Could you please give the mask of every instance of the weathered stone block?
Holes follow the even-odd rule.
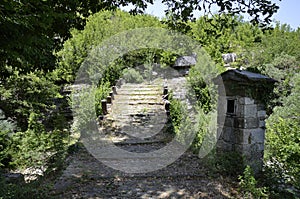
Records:
[[[221,98],[219,95],[218,100],[218,115],[222,114],[226,114],[227,104],[227,98],[225,96],[221,96]]]
[[[226,117],[224,122],[224,126],[229,127],[233,127],[234,125],[234,118],[230,117]]]
[[[257,115],[257,105],[255,104],[251,104],[247,105],[241,106],[240,112],[241,116],[246,117],[256,117]]]
[[[257,143],[257,149],[262,155],[263,158],[264,147],[264,144],[262,143]]]
[[[218,113],[217,120],[217,124],[221,127],[223,127],[225,123],[225,120],[226,116],[224,115],[219,115]]]
[[[224,82],[225,86],[225,91],[227,96],[245,96],[245,89],[242,87],[237,85],[236,84],[234,88],[230,88],[229,84],[230,85],[233,85],[233,82]]]
[[[262,118],[262,119],[266,118],[266,111],[265,110],[261,110],[257,112],[257,117]]]
[[[251,143],[262,143],[262,144],[264,143],[265,135],[265,130],[261,128],[259,128],[251,130]]]
[[[263,120],[259,120],[259,128],[265,128],[266,126],[265,121]]]
[[[249,129],[258,128],[258,120],[255,116],[254,118],[234,118],[234,127],[236,128]]]
[[[236,144],[251,144],[264,143],[265,133],[264,129],[260,128],[256,128],[258,129],[235,129],[234,132],[234,140]]]
[[[238,102],[239,100],[239,104],[244,105],[253,105],[254,103],[254,99],[252,99],[248,97],[243,97],[239,98]]]
[[[234,146],[234,150],[238,153],[246,157],[246,158],[251,156],[251,145],[249,144],[235,144]]]
[[[251,131],[247,129],[235,129],[234,132],[235,139],[234,140],[235,144],[249,144],[249,138],[251,134]]]
[[[234,142],[234,138],[233,129],[230,127],[224,127],[222,131],[222,134],[221,135],[224,141],[233,143]]]
[[[222,139],[221,134],[222,136],[223,127],[218,127],[217,132],[217,139]]]

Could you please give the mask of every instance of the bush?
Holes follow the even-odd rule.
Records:
[[[254,176],[253,177],[253,172],[250,166],[247,166],[244,171],[243,174],[243,176],[239,176],[240,184],[239,182],[240,188],[241,193],[242,191],[243,197],[244,198],[250,198],[248,199],[257,198],[268,198],[268,196],[266,193],[266,189],[265,187],[259,188],[257,186],[257,182]]]
[[[20,184],[16,183],[7,183],[4,177],[1,174],[0,179],[0,198],[3,199],[17,199],[15,198],[22,199],[26,199],[31,198],[40,199],[49,198],[49,195],[50,187],[41,187],[40,180],[35,181],[28,183],[24,183]]]
[[[1,98],[0,101],[0,106],[6,114],[6,117],[9,117],[15,120],[17,125],[23,131],[27,130],[28,123],[28,119],[31,112],[38,112],[44,115],[48,114],[54,107],[53,99],[60,97],[59,88],[54,82],[51,75],[46,75],[43,71],[39,71],[31,72],[27,74],[19,74],[16,70],[5,82],[1,82],[0,87]]]
[[[122,78],[128,83],[141,83],[143,82],[143,78],[142,76],[139,72],[132,68],[126,68],[128,69],[124,69],[123,72]]]
[[[299,120],[300,116],[300,103],[299,99],[300,95],[300,74],[296,74],[291,81],[292,90],[291,88],[291,94],[283,99],[283,105],[275,107],[272,115],[267,119],[266,124],[267,128],[266,135],[266,147],[265,158],[268,163],[266,166],[271,168],[274,172],[272,176],[277,178],[281,183],[290,184],[300,190],[300,124]]]
[[[12,142],[11,138],[13,133],[16,128],[15,124],[10,121],[6,119],[2,111],[0,109],[0,167],[8,167],[10,162],[11,162],[12,156],[11,148],[10,147]]]
[[[12,161],[10,162],[10,166],[19,167],[38,166],[46,164],[49,158],[55,155],[63,153],[66,149],[68,142],[68,133],[58,129],[48,132],[47,133],[41,121],[40,115],[36,113],[31,113],[29,118],[28,125],[28,129],[23,132],[17,132],[13,134],[12,139],[11,147]]]
[[[111,90],[110,83],[108,82],[104,83],[100,83],[100,85],[96,88],[95,95],[95,99],[96,114],[97,116],[102,115],[102,109],[101,100],[106,99],[107,95],[108,97]]]
[[[163,27],[158,18],[148,15],[138,15],[134,16],[124,11],[117,10],[115,11],[102,11],[91,16],[87,19],[87,23],[83,31],[75,30],[71,31],[72,37],[64,43],[63,47],[60,51],[56,53],[58,60],[59,67],[57,70],[57,72],[62,79],[68,82],[74,81],[75,75],[77,71],[82,64],[88,56],[93,48],[99,46],[104,40],[109,38],[112,36],[127,30],[146,27]],[[130,66],[132,60],[129,55],[127,62],[130,64],[126,66]],[[133,57],[136,64],[137,62],[137,57]]]

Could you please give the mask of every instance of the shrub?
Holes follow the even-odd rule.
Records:
[[[266,193],[266,189],[265,187],[259,188],[257,186],[257,182],[254,176],[253,177],[253,172],[250,166],[246,166],[246,167],[243,173],[243,176],[239,176],[240,184],[239,182],[240,188],[241,193],[242,191],[243,197],[244,198],[251,198],[249,199],[256,198],[268,198],[268,196]]]
[[[0,167],[8,167],[12,157],[12,154],[10,146],[12,141],[11,138],[12,135],[16,127],[14,123],[6,119],[5,118],[3,113],[0,109]]]
[[[65,152],[68,142],[68,133],[62,130],[56,129],[50,132],[46,132],[45,128],[41,122],[40,114],[35,113],[31,113],[29,119],[28,124],[28,128],[26,131],[14,133],[12,137],[11,149],[12,157],[12,162],[10,162],[10,166],[23,167],[44,165],[51,156],[61,153]]]
[[[296,74],[291,81],[291,87],[292,85],[291,94],[288,96],[283,98],[283,102],[282,106],[278,106],[274,108],[273,114],[267,119],[266,124],[267,128],[266,135],[266,144],[265,159],[268,164],[265,166],[270,167],[269,171],[273,171],[272,178],[276,178],[280,183],[289,184],[295,187],[299,190],[300,188],[300,124],[299,120],[300,114],[300,103],[299,99],[300,91],[300,75]]]
[[[100,83],[100,85],[96,88],[95,95],[95,99],[96,114],[97,116],[102,115],[102,109],[101,100],[106,99],[107,95],[108,97],[111,90],[110,83],[108,82],[104,83]]]
[[[139,83],[143,82],[143,78],[141,74],[139,72],[132,68],[126,68],[128,69],[124,69],[123,72],[122,78],[126,80],[126,82],[131,83]]]

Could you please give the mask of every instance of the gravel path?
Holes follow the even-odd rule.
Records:
[[[130,174],[115,170],[105,165],[88,153],[83,146],[68,159],[69,165],[65,170],[63,174],[56,182],[51,195],[60,198],[214,198],[240,198],[234,188],[235,184],[229,179],[224,178],[221,176],[213,176],[209,175],[208,168],[203,167],[200,159],[192,153],[187,152],[171,165],[157,171],[146,173]]]

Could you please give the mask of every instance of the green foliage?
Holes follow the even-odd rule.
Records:
[[[179,142],[185,146],[190,146],[192,143],[194,137],[195,131],[194,124],[192,123],[192,119],[188,113],[187,108],[187,104],[180,100],[173,98],[172,93],[169,97],[170,103],[170,114],[173,131],[171,132],[175,134],[175,139]]]
[[[184,1],[184,3],[180,3],[176,0],[162,0],[168,7],[167,14],[172,15],[176,21],[180,20],[186,21],[193,18],[193,10],[202,11],[207,15],[212,13],[211,5],[216,9],[218,14],[230,13],[231,14],[243,13],[247,13],[252,23],[257,24],[255,23],[259,23],[262,25],[270,24],[272,15],[277,12],[279,8],[276,4],[272,2],[267,0],[253,1],[246,0],[218,1],[194,1],[192,0]]]
[[[141,83],[143,82],[143,78],[141,74],[136,70],[133,68],[127,68],[123,70],[123,73],[122,78],[126,80],[127,83]]]
[[[175,54],[171,52],[166,51],[162,51],[160,54],[160,58],[159,62],[163,67],[166,66],[170,66],[174,65],[175,62],[177,57],[176,54]]]
[[[254,69],[257,71],[262,71],[267,70],[267,64],[271,64],[275,67],[279,69],[283,72],[282,70],[284,66],[288,65],[289,70],[299,68],[299,64],[300,59],[299,55],[300,45],[299,46],[300,40],[300,32],[291,29],[288,25],[284,24],[283,25],[277,24],[275,28],[264,32],[261,36],[261,41],[253,45],[245,47],[247,53],[244,53],[245,58],[247,63],[247,67]],[[282,62],[282,59],[285,59],[286,63]],[[298,62],[298,64],[295,65],[295,62]],[[280,63],[281,66],[278,65],[279,61]],[[273,60],[277,59],[277,61]]]
[[[56,129],[51,132],[46,132],[44,127],[41,121],[40,115],[34,112],[30,114],[28,124],[28,129],[23,132],[17,132],[13,134],[12,138],[12,142],[10,148],[12,155],[12,159],[11,166],[23,167],[28,166],[35,166],[42,165],[52,156],[58,153],[62,153],[67,145],[68,139],[68,133],[58,129]]]
[[[11,137],[16,127],[14,123],[6,119],[2,111],[0,111],[0,167],[8,167],[11,160],[12,156],[10,149],[11,141],[12,143]]]
[[[40,181],[35,181],[33,182],[20,184],[16,183],[8,183],[6,182],[4,177],[0,176],[0,198],[3,199],[17,199],[15,198],[22,199],[34,198],[39,199],[48,198],[49,196],[50,187],[41,187]]]
[[[97,86],[94,85],[90,88],[85,88],[83,87],[80,91],[80,93],[77,93],[73,92],[70,100],[70,104],[72,105],[75,117],[74,117],[71,131],[74,133],[79,133],[89,127],[90,121],[92,119],[97,119],[96,116],[96,111],[97,109],[98,113],[102,114],[102,110],[100,113],[101,107],[101,97],[105,97],[108,96],[101,92],[103,87],[103,91],[105,91],[106,90],[105,85],[99,87],[99,91],[97,91],[98,90]],[[97,92],[99,92],[99,98],[97,103],[95,103],[95,99],[96,95]]]
[[[103,70],[102,79],[101,77],[100,82],[107,82],[111,84],[109,85],[114,85],[116,81],[120,78],[122,74],[122,70],[124,69],[124,65],[117,62],[120,60],[118,60],[115,62],[110,64],[109,66],[105,67],[104,72]]]
[[[201,17],[194,22],[190,23],[191,29],[189,34],[202,44],[207,53],[209,54],[216,63],[223,65],[222,54],[227,53],[231,53],[233,52],[239,55],[240,58],[242,54],[247,54],[246,49],[251,47],[260,42],[263,35],[262,30],[258,27],[248,22],[244,22],[242,17],[234,15],[222,14],[224,15],[215,15],[210,18],[206,16]],[[244,64],[242,60],[238,60],[240,64]]]
[[[195,93],[195,95],[198,101],[199,106],[203,109],[205,113],[207,113],[212,110],[212,104],[209,90],[208,86],[201,77],[195,78],[198,76],[194,73],[198,73],[192,68],[190,71],[189,76],[189,80],[188,78],[191,87],[192,87]]]
[[[27,119],[31,112],[36,112],[45,113],[53,108],[53,99],[60,96],[58,92],[60,88],[54,84],[51,76],[45,76],[45,73],[40,71],[32,72],[25,74],[20,74],[16,71],[0,85],[0,89],[1,95],[0,105],[5,113],[7,117],[13,118],[17,123],[22,130],[26,130],[28,124]]]
[[[268,198],[268,196],[266,193],[266,187],[258,188],[257,186],[257,182],[254,176],[253,177],[253,172],[250,166],[247,166],[244,171],[243,174],[243,176],[239,176],[240,184],[239,182],[240,188],[241,193],[242,191],[243,197],[244,198],[250,198],[248,199],[257,198]]]
[[[300,174],[300,161],[300,124],[299,120],[300,116],[300,106],[299,102],[300,92],[300,77],[299,73],[292,78],[291,83],[292,88],[291,90],[291,94],[283,99],[283,104],[274,108],[274,113],[269,117],[267,121],[267,126],[266,141],[267,151],[266,160],[273,163],[274,166],[278,168],[272,170],[277,171],[281,173],[274,173],[274,176],[281,177],[279,178],[284,179],[285,183],[289,183],[299,188],[300,188]]]
[[[53,55],[53,50],[58,50],[66,39],[70,38],[70,29],[75,28],[81,30],[85,26],[87,18],[90,15],[104,9],[109,10],[113,10],[120,6],[124,6],[131,2],[136,8],[131,12],[135,13],[140,12],[145,9],[147,1],[130,1],[115,1],[111,0],[107,1],[96,1],[88,0],[83,2],[78,0],[45,0],[41,1],[35,0],[29,0],[24,2],[18,1],[0,1],[1,10],[0,27],[1,31],[0,52],[0,79],[5,78],[9,76],[9,71],[5,70],[5,65],[10,65],[13,69],[23,73],[32,72],[36,70],[42,70],[46,71],[55,69],[55,65],[56,61]]]
[[[174,132],[172,133],[178,134],[179,132],[180,124],[182,120],[183,116],[183,108],[181,103],[178,99],[174,99],[172,95],[169,95],[170,105],[170,115],[172,123],[174,130]]]
[[[72,81],[75,76],[75,74],[91,50],[95,47],[99,45],[106,39],[112,36],[127,30],[146,27],[162,27],[160,21],[156,18],[149,15],[141,15],[133,16],[128,13],[117,10],[118,11],[103,11],[93,15],[89,17],[85,29],[81,31],[75,30],[72,31],[72,38],[65,42],[62,50],[56,53],[59,61],[59,67],[58,71],[66,81]],[[136,64],[139,60],[135,60]]]
[[[244,168],[243,162],[244,158],[241,154],[238,153],[233,151],[234,152],[228,152],[218,153],[218,155],[214,154],[214,165],[219,173],[224,174],[230,176],[236,176],[242,173],[242,172]]]
[[[102,111],[101,100],[106,99],[107,95],[108,97],[111,90],[110,83],[108,82],[103,83],[103,82],[96,88],[95,95],[95,99],[96,114],[97,116],[102,115]]]

